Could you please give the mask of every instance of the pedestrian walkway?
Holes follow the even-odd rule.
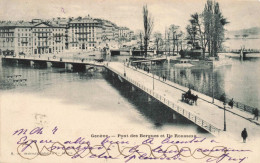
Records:
[[[142,90],[147,90],[153,94],[157,94],[165,99],[181,108],[184,108],[184,110],[199,117],[203,120],[214,126],[222,131],[224,127],[224,112],[222,102],[215,100],[214,104],[211,103],[212,99],[209,97],[198,92],[192,91],[193,94],[197,94],[200,98],[198,100],[197,105],[190,105],[183,102],[181,100],[182,93],[187,91],[189,89],[184,87],[170,81],[163,82],[162,79],[160,81],[158,76],[148,73],[142,70],[136,69],[133,67],[128,67],[121,63],[115,62],[110,62],[106,67],[117,73],[119,75],[124,78],[124,71],[126,74],[126,78],[137,85],[141,85],[146,88]],[[247,128],[248,132],[256,136],[260,134],[260,129],[259,125],[248,120],[248,118],[252,118],[253,116],[234,108],[230,111],[232,109],[226,109],[226,126],[227,130],[224,134],[226,134],[234,139],[240,140],[241,131],[245,128]],[[220,134],[224,133],[222,132]]]
[[[236,115],[246,119],[249,121],[258,125],[260,125],[260,121],[254,120],[253,119],[254,115],[248,112],[234,106],[231,110],[231,107],[226,104],[226,109],[227,111],[232,113]],[[216,99],[214,99],[214,103],[212,103],[212,97],[206,95],[196,91],[192,90],[193,94],[198,95],[199,98],[215,105],[221,108],[224,108],[223,102],[220,101]],[[187,92],[188,88],[181,85],[180,85],[168,80],[164,81],[163,81],[162,77],[160,77],[156,75],[154,75],[154,79],[165,83],[166,84],[180,90],[184,92]],[[128,67],[131,68],[150,77],[153,77],[153,75],[152,73],[148,73],[145,71],[141,69],[136,69],[135,67],[131,66]]]

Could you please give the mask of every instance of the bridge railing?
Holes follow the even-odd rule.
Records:
[[[254,109],[258,109],[256,107],[252,107],[241,103],[233,100],[233,106],[234,106],[244,111],[251,113],[253,113]],[[232,100],[228,98],[226,98],[226,101],[227,103]]]
[[[237,53],[241,51],[241,49],[227,49],[220,52],[227,52],[225,53],[229,52],[233,53]],[[260,51],[260,49],[243,49],[244,52],[255,53],[259,53]]]
[[[43,61],[49,61],[62,62],[66,62],[79,63],[94,64],[99,66],[103,66],[105,64],[101,63],[100,63],[91,58],[84,58],[84,61],[83,59],[82,61],[83,58],[73,58],[61,56],[53,57],[54,56],[49,57],[51,56],[40,56],[42,57],[36,56],[25,56],[27,57],[21,56],[15,56],[17,57],[9,56],[5,56],[5,58],[23,59],[26,60]]]
[[[111,70],[118,75],[134,85],[148,94],[152,96],[156,99],[174,110],[178,113],[185,117],[196,124],[214,135],[218,135],[219,134],[221,130],[208,122],[204,120],[192,113],[181,107],[177,105],[173,102],[164,97],[150,89],[132,79],[128,77],[116,70],[109,67],[110,71]]]

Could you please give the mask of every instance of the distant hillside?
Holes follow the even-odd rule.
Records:
[[[253,28],[244,29],[233,31],[227,31],[227,35],[226,36],[230,38],[260,38],[260,27],[251,27]]]

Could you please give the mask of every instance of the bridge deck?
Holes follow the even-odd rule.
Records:
[[[245,118],[254,117],[248,113],[240,111],[236,108],[230,109],[226,109],[231,111],[226,111],[227,132],[222,132],[223,128],[224,116],[223,108],[219,106],[223,106],[222,102],[215,100],[215,104],[210,103],[211,98],[198,92],[192,91],[193,94],[198,94],[199,98],[197,104],[192,106],[181,101],[181,97],[183,90],[187,91],[189,89],[169,81],[165,82],[158,80],[159,76],[155,76],[154,85],[154,92],[153,89],[153,80],[152,75],[144,72],[140,72],[143,70],[137,70],[132,67],[125,67],[126,77],[123,76],[124,70],[124,66],[122,63],[110,62],[106,67],[111,70],[146,92],[168,106],[174,110],[178,112],[198,125],[212,133],[214,135],[226,135],[230,136],[234,139],[239,141],[241,138],[240,134],[243,129],[246,128],[250,134],[255,136],[260,134],[260,128],[257,123],[253,123]],[[219,128],[220,133],[217,132]],[[215,126],[218,129],[214,129]],[[195,117],[197,118],[195,122]]]
[[[35,57],[25,57],[27,58],[19,57],[21,58],[13,57],[4,57],[7,59],[21,60],[30,61],[37,61],[50,62],[54,62],[73,64],[81,64],[97,66],[103,67],[104,65],[104,63],[100,63],[94,60],[83,60],[83,61],[79,59],[62,58],[62,61],[60,61],[60,58],[56,57],[58,58],[53,59],[53,58],[43,57],[39,58]]]
[[[159,61],[163,61],[167,59],[165,58],[149,58],[151,59],[148,58],[143,60],[131,61],[134,63],[147,62],[151,62],[152,61],[154,62]]]

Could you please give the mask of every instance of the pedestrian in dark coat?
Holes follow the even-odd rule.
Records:
[[[253,120],[256,120],[254,119],[258,120],[259,112],[257,108],[253,110],[254,117]]]
[[[259,111],[256,107],[256,115],[255,113],[256,117],[257,122],[258,121]]]
[[[229,103],[229,105],[231,108],[232,110],[233,106],[234,103],[233,99],[233,97],[232,99]]]
[[[241,135],[243,139],[243,143],[246,143],[246,139],[248,135],[245,127],[244,129],[241,134]]]

